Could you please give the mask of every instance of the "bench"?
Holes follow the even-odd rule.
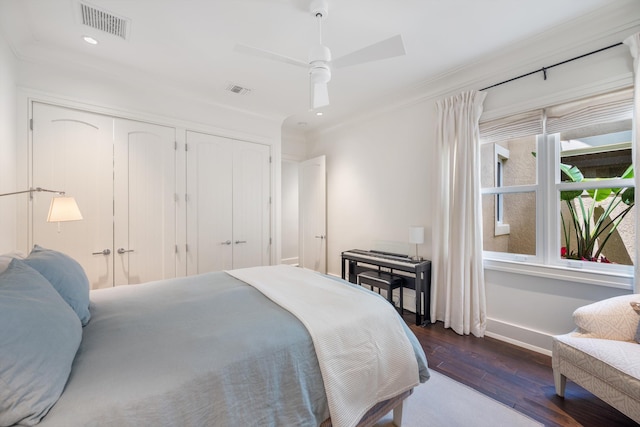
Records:
[[[378,288],[378,294],[382,288],[386,291],[388,301],[395,307],[392,296],[394,289],[399,288],[399,301],[401,316],[404,312],[403,303],[403,289],[404,279],[402,276],[382,271],[372,270],[368,270],[358,274],[357,279],[359,285],[366,285],[372,288]]]

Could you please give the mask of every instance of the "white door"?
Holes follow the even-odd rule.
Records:
[[[233,160],[233,268],[240,268],[270,264],[270,154],[269,146],[238,141],[234,141]]]
[[[322,273],[326,273],[327,238],[326,233],[326,163],[325,156],[320,156],[300,163],[299,172],[299,195],[300,209],[299,213],[300,229],[300,242],[299,247],[300,265],[305,268],[311,269]]]
[[[233,240],[232,217],[233,211],[232,182],[233,146],[229,139],[211,135],[187,131],[187,241],[188,245],[187,258],[187,273],[192,274],[229,269],[233,268]]]
[[[51,195],[35,192],[32,213],[33,243],[66,253],[78,261],[86,271],[93,289],[172,277],[176,275],[176,198],[175,130],[170,128],[110,117],[46,104],[33,103],[33,115],[32,186],[56,190],[61,190],[76,198],[84,220],[60,223],[60,233],[56,224],[46,224],[47,211]]]
[[[116,118],[114,122],[114,249],[115,285],[134,284],[150,281],[176,277],[176,162],[175,129],[158,125]]]
[[[32,166],[32,186],[64,191],[74,197],[83,216],[83,221],[61,222],[59,232],[57,224],[46,223],[51,193],[34,193],[32,205],[32,243],[68,254],[83,266],[93,289],[113,286],[113,155],[112,118],[104,116],[46,104],[33,103]]]
[[[187,273],[193,274],[259,265],[270,264],[270,179],[269,146],[262,145],[194,132],[187,132]]]

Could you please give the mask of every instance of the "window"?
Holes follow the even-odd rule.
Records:
[[[632,276],[635,259],[635,222],[633,165],[631,143],[633,92],[628,89],[480,124],[482,169],[481,184],[483,219],[483,245],[485,259],[501,262],[515,262],[573,271],[577,270],[628,277]]]
[[[494,154],[496,170],[495,171],[496,175],[495,178],[496,187],[500,187],[504,186],[504,171],[506,162],[509,158],[509,150],[496,143],[494,146]],[[495,213],[495,229],[494,233],[496,236],[510,234],[510,229],[509,224],[505,221],[504,210],[504,202],[505,194],[496,194],[495,197],[496,202]]]

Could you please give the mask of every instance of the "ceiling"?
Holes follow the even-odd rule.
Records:
[[[335,70],[329,84],[330,106],[321,108],[324,117],[318,117],[309,108],[308,74],[306,70],[290,65],[242,54],[233,50],[237,42],[306,61],[309,49],[318,39],[316,21],[309,12],[309,0],[90,0],[85,3],[128,21],[128,37],[124,39],[83,25],[80,18],[80,0],[0,0],[0,29],[20,59],[46,62],[56,62],[149,81],[235,108],[280,119],[288,118],[284,124],[312,129],[347,116],[392,94],[407,89],[527,38],[609,4],[607,0],[329,0],[329,13],[322,26],[323,41],[335,58],[397,34],[402,34],[407,54],[403,56]],[[247,94],[238,94],[225,90],[230,84],[250,89]],[[100,42],[95,46],[84,43],[82,35],[91,35]]]

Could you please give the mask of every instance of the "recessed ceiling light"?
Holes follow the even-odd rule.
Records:
[[[90,36],[83,36],[83,40],[87,43],[93,45],[97,45],[98,43],[98,41],[94,38]]]
[[[316,112],[316,116],[322,116],[323,114],[323,112]]]

